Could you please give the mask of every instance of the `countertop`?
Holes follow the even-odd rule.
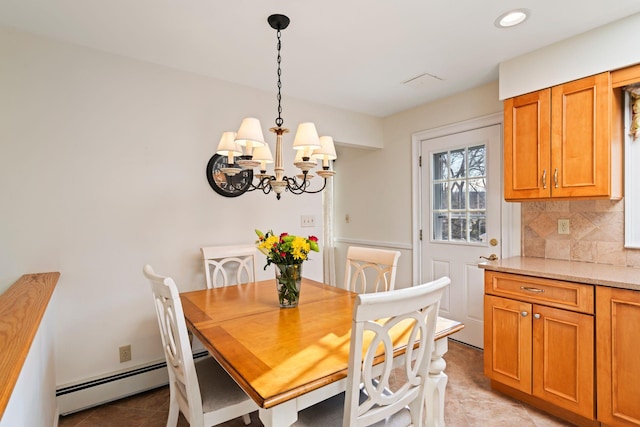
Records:
[[[627,289],[640,291],[640,269],[627,267],[581,262],[529,257],[510,257],[500,260],[481,263],[478,266],[487,270],[546,278]]]

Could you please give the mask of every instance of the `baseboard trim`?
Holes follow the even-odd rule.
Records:
[[[63,416],[75,412],[133,395],[169,384],[165,360],[161,362],[153,363],[113,374],[60,387],[56,391],[58,411]],[[194,359],[207,356],[207,352],[203,351],[194,354]]]

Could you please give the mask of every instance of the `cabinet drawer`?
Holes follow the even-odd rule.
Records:
[[[550,306],[590,314],[594,314],[594,285],[589,285],[514,274],[485,271],[485,293],[493,295],[502,296],[527,302],[544,304]]]

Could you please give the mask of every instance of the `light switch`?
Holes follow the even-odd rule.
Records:
[[[315,216],[313,215],[301,215],[301,227],[315,227]]]

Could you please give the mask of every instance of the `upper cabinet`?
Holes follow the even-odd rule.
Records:
[[[610,73],[606,72],[542,90],[504,100],[504,199],[512,201],[555,198],[597,198],[618,199],[622,197],[622,159],[619,139],[612,139],[612,95]]]

